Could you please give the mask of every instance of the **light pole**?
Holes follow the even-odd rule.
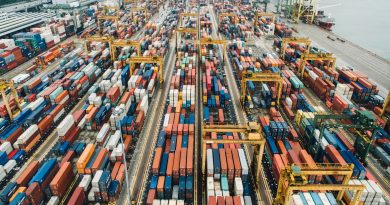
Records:
[[[124,145],[123,136],[121,132],[120,136],[121,144],[122,144],[121,148],[122,146],[123,161],[125,168],[125,174],[126,186],[127,184],[126,188],[129,201],[130,205],[131,204],[130,187],[128,175],[128,169],[127,165],[125,152],[124,149]]]

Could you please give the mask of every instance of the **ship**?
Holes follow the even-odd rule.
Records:
[[[318,11],[318,12],[314,20],[314,23],[320,27],[325,29],[331,31],[333,26],[335,25],[335,19],[329,16],[324,14],[324,11]]]

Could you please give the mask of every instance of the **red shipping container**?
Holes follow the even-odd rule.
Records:
[[[38,169],[40,164],[39,161],[32,161],[22,173],[16,180],[16,183],[20,186],[27,186],[28,183],[35,174],[36,173]]]
[[[60,198],[62,198],[65,194],[67,190],[73,181],[75,176],[74,175],[72,168],[72,164],[69,162],[65,162],[67,163],[64,163],[56,174],[52,181],[50,183],[50,189],[52,193]]]
[[[76,155],[74,151],[73,150],[69,150],[62,160],[61,161],[59,166],[61,167],[67,162],[72,162],[72,161]]]
[[[44,200],[44,195],[40,187],[38,182],[34,182],[28,187],[25,193],[26,193],[27,197],[31,203],[32,205],[36,205],[40,204],[40,202]]]
[[[85,204],[86,199],[85,194],[83,188],[79,187],[77,187],[73,193],[70,199],[67,204],[70,205],[81,205]]]

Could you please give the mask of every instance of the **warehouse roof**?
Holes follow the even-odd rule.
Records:
[[[11,33],[33,26],[37,24],[45,22],[48,18],[55,16],[55,14],[43,13],[37,13],[26,12],[22,13],[14,13],[8,14],[8,17],[0,20],[0,37],[4,36]]]

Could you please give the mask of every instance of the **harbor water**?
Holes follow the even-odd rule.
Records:
[[[390,60],[390,42],[389,38],[390,34],[390,0],[323,0],[320,3],[319,10],[324,10],[326,14],[328,14],[336,20],[336,24],[333,28],[333,32],[356,44],[373,52],[380,56]]]

